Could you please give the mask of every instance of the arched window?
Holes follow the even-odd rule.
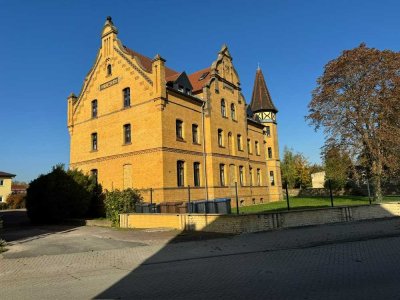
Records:
[[[222,129],[218,129],[218,145],[221,147],[223,147],[223,133]]]
[[[107,67],[107,76],[113,75],[112,74],[112,68],[111,64],[108,64]]]
[[[226,117],[226,104],[224,99],[222,99],[221,102],[221,113],[222,117]]]
[[[225,166],[224,164],[220,164],[220,184],[221,186],[225,186]]]
[[[236,120],[236,114],[235,105],[233,102],[231,105],[231,116],[232,120]]]

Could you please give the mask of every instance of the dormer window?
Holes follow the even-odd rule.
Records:
[[[107,67],[107,76],[111,76],[112,74],[112,68],[111,64],[108,64]]]
[[[198,80],[200,81],[206,78],[209,73],[210,72],[206,72],[202,74]]]
[[[183,94],[184,91],[184,87],[182,85],[178,85],[178,91],[182,92]]]

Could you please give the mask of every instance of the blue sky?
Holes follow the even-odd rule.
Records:
[[[2,25],[0,49],[0,170],[17,174],[17,180],[30,181],[40,174],[49,171],[54,164],[69,162],[69,138],[66,126],[66,98],[70,92],[79,93],[84,77],[90,68],[100,44],[100,33],[106,17],[110,14],[119,30],[119,37],[125,45],[152,58],[158,52],[167,60],[167,65],[176,70],[189,73],[209,66],[214,60],[223,43],[227,44],[233,57],[235,66],[239,74],[245,98],[249,103],[257,64],[262,68],[272,97],[278,109],[279,137],[281,150],[286,146],[303,153],[313,162],[320,162],[320,148],[323,144],[323,135],[307,125],[304,119],[317,77],[321,75],[325,64],[340,54],[342,50],[353,48],[364,42],[371,47],[400,51],[400,3],[396,1],[287,1],[283,0],[269,1],[173,1],[77,1],[8,1],[0,0],[0,18]]]

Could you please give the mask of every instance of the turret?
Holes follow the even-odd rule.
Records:
[[[256,74],[252,96],[250,107],[255,116],[258,117],[259,121],[263,123],[271,123],[271,122],[276,124],[276,114],[278,111],[273,103],[269,92],[262,72],[260,68],[258,67]]]

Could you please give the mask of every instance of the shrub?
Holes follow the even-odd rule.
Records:
[[[32,222],[37,223],[57,223],[67,218],[76,217],[80,217],[87,213],[91,199],[91,194],[82,183],[72,175],[67,173],[61,165],[57,165],[50,173],[40,176],[31,182],[27,190],[26,205],[28,215]]]
[[[5,202],[0,202],[0,210],[3,210],[8,209],[8,204]]]
[[[26,207],[25,203],[25,199],[26,195],[24,194],[11,194],[7,197],[6,202],[8,205],[9,209],[19,209],[24,208]]]
[[[118,190],[111,191],[111,192],[107,191],[105,195],[104,204],[105,205],[106,217],[112,221],[113,225],[119,224],[119,214],[124,213],[135,212],[135,204],[144,201],[139,191],[135,189],[127,189],[122,191]]]
[[[1,239],[0,240],[0,253],[7,251],[6,247],[7,243],[5,240]]]
[[[90,194],[90,200],[89,207],[87,211],[86,215],[92,217],[105,217],[104,200],[104,196],[102,192],[102,186],[97,183],[97,179],[93,176],[87,176],[80,171],[75,169],[73,170],[68,170],[67,173],[69,175],[80,185],[84,187]]]

